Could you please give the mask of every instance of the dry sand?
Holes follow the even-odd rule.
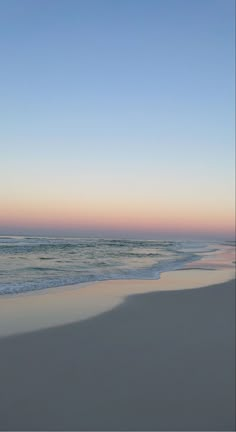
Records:
[[[223,284],[191,290],[160,292],[131,296],[112,311],[81,322],[0,339],[0,430],[164,430],[235,430],[235,282],[228,282]]]

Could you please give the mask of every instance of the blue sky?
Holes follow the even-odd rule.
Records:
[[[0,195],[5,214],[0,223],[0,230],[18,229],[24,223],[22,213],[35,204],[32,197],[39,196],[41,213],[47,208],[47,194],[57,197],[63,208],[66,196],[70,197],[71,212],[76,201],[84,211],[87,204],[85,196],[89,195],[88,211],[92,212],[92,201],[97,207],[97,196],[101,195],[101,202],[108,219],[111,197],[117,195],[120,208],[126,208],[129,197],[140,194],[140,206],[149,205],[144,198],[148,194],[151,201],[160,202],[168,217],[172,205],[162,203],[163,195],[168,196],[169,202],[176,202],[176,196],[185,213],[188,201],[190,219],[197,199],[198,207],[209,205],[206,219],[217,213],[217,204],[225,209],[225,214],[220,216],[218,230],[232,219],[234,198],[234,2],[229,0],[74,0],[0,0],[0,52],[1,56],[0,105],[1,120],[0,141],[1,150],[0,177],[4,190]],[[7,217],[15,209],[15,218],[8,227]],[[155,209],[150,203],[150,213],[155,214]],[[161,230],[163,221],[156,228]],[[71,221],[67,214],[69,226]]]

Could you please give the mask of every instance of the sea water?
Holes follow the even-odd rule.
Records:
[[[95,281],[121,279],[159,279],[162,272],[181,269],[197,261],[207,259],[212,263],[217,254],[228,254],[233,251],[234,246],[232,242],[195,242],[144,240],[80,238],[27,237],[21,236],[0,236],[0,294],[11,294],[39,290],[47,288]]]

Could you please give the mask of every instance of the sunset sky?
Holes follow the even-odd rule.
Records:
[[[0,234],[75,235],[158,237],[187,237],[232,238],[234,230],[234,0],[0,0],[0,47],[1,69],[0,92],[0,185]]]

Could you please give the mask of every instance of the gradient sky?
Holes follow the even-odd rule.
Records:
[[[234,232],[234,0],[0,0],[0,147],[0,234],[82,234],[163,237],[193,237],[230,238]]]

